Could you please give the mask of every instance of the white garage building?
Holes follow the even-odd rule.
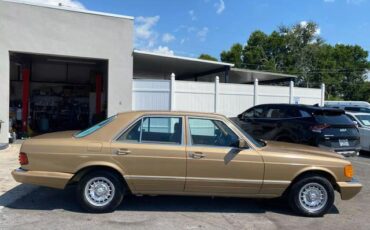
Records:
[[[258,85],[256,79],[261,83],[291,81],[295,76],[254,71],[234,69],[232,64],[208,61],[182,57],[161,55],[134,50],[134,23],[132,17],[43,5],[0,0],[0,143],[7,144],[10,130],[15,131],[19,137],[67,129],[81,129],[107,116],[120,112],[135,109],[155,109],[202,110],[233,115],[257,103],[280,102],[323,103],[323,89],[300,89],[296,88]],[[203,104],[197,105],[197,101],[191,101],[192,95],[196,96]],[[176,75],[176,81],[170,79],[171,74]],[[230,105],[229,100],[235,103]]]

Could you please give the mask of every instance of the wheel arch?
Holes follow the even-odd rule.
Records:
[[[290,190],[291,186],[301,179],[305,177],[310,175],[313,176],[321,176],[325,178],[330,182],[334,189],[338,191],[338,186],[336,182],[337,180],[337,178],[334,173],[333,173],[329,170],[325,168],[319,167],[311,167],[303,169],[296,173],[288,187],[285,190],[283,194],[283,195],[287,195],[286,193]]]
[[[111,172],[115,174],[120,178],[121,178],[123,182],[130,192],[131,192],[133,187],[129,184],[125,178],[125,173],[121,168],[116,165],[112,163],[106,162],[89,162],[82,165],[76,169],[74,175],[70,180],[68,184],[70,184],[69,185],[78,183],[82,177],[86,175],[92,171],[99,170],[103,170]]]

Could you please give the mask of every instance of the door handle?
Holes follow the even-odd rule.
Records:
[[[131,151],[127,149],[118,149],[116,152],[117,155],[126,155],[130,153],[131,153]]]
[[[195,159],[200,159],[206,157],[206,155],[204,153],[200,152],[192,152],[194,153],[190,153],[190,157],[194,158]]]

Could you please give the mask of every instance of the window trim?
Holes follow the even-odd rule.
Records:
[[[144,115],[139,117],[132,122],[126,127],[117,134],[113,140],[113,142],[119,143],[134,144],[150,144],[167,145],[184,146],[184,140],[185,122],[185,117],[181,115],[156,115],[152,114],[154,115]],[[142,142],[142,130],[143,120],[146,118],[154,118],[152,117],[159,118],[178,118],[182,119],[181,136],[181,143],[176,143],[170,142],[166,143],[162,142],[154,142],[156,141],[150,142],[151,141],[146,142]],[[123,134],[134,126],[134,125],[141,120],[141,128],[139,142],[135,142],[123,141],[118,140]]]
[[[219,121],[225,124],[239,139],[243,139],[244,140],[247,138],[243,137],[245,136],[241,137],[238,132],[235,131],[232,127],[223,120],[218,118],[209,117],[195,116],[186,116],[187,138],[187,145],[191,147],[199,147],[218,148],[235,148],[237,147],[225,146],[206,145],[193,145],[192,137],[190,128],[190,124],[189,119],[197,119],[210,120],[214,120]],[[247,142],[246,142],[248,146],[243,150],[248,150],[252,149],[252,147],[248,140]]]

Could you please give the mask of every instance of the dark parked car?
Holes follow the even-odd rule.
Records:
[[[263,104],[251,108],[239,115],[233,119],[244,130],[257,139],[272,140],[297,143],[312,145],[330,149],[347,156],[357,155],[360,149],[360,138],[359,131],[355,124],[346,116],[344,110],[330,108],[326,108],[315,106],[284,104]]]

